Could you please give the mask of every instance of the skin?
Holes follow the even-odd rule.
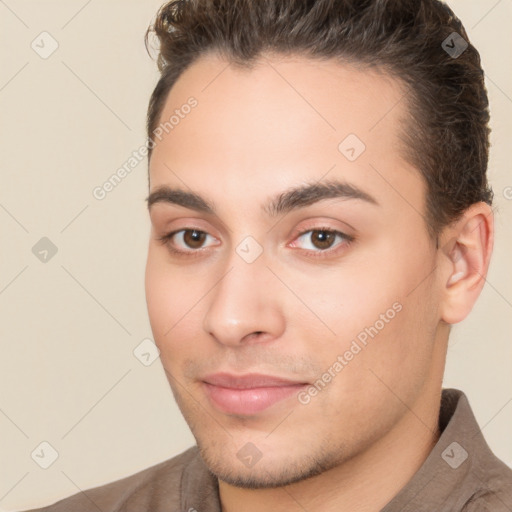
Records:
[[[146,295],[151,326],[173,394],[210,470],[217,475],[223,512],[281,511],[378,511],[394,497],[423,463],[439,437],[437,422],[449,327],[469,314],[484,283],[492,248],[493,218],[491,209],[484,203],[475,204],[440,236],[438,250],[425,225],[425,185],[418,171],[402,158],[399,135],[408,117],[401,82],[384,74],[330,61],[319,62],[302,57],[262,56],[253,70],[241,70],[212,54],[191,65],[171,89],[161,119],[167,119],[193,95],[199,104],[155,145],[150,164],[150,193],[165,184],[198,194],[217,207],[214,215],[163,202],[154,203],[150,208],[151,230],[146,271]],[[363,328],[371,326],[397,302],[402,308],[307,405],[292,396],[255,415],[230,415],[217,410],[205,393],[200,379],[209,372],[261,373],[313,383],[346,351]],[[379,205],[359,199],[329,198],[271,219],[261,209],[268,198],[297,185],[328,179],[344,180],[372,195]],[[337,148],[348,134],[357,134],[367,149],[352,163]],[[248,235],[258,241],[263,252],[253,263],[246,263],[235,250]],[[249,468],[236,455],[249,442],[258,448],[262,458]],[[312,229],[327,228],[355,237],[351,243],[340,236],[326,246]],[[182,229],[198,229],[208,234],[199,244],[182,232],[163,244],[157,238]],[[177,257],[170,247],[189,252]]]

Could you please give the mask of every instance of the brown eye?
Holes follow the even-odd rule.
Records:
[[[166,245],[170,252],[179,255],[189,255],[202,253],[202,250],[209,246],[204,244],[208,237],[210,237],[212,242],[215,238],[205,232],[194,228],[188,228],[174,231],[157,238],[162,244]],[[216,245],[211,243],[209,245]]]
[[[336,234],[332,231],[318,230],[312,230],[311,233],[310,238],[314,246],[319,249],[327,249],[331,247],[336,238]]]
[[[195,230],[184,230],[183,239],[183,241],[189,248],[196,249],[200,248],[204,242],[206,238],[207,234],[201,231]]]
[[[334,256],[345,250],[354,240],[355,238],[340,231],[322,227],[317,228],[304,231],[300,233],[292,247],[298,247],[303,249],[313,257],[325,257]]]
[[[346,238],[344,234],[338,231],[323,229],[313,229],[302,233],[298,238],[302,243],[304,248],[315,250],[327,250],[331,248],[337,238]]]

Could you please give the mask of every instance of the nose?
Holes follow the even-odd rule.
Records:
[[[208,295],[210,299],[203,323],[203,327],[218,343],[228,346],[234,347],[248,344],[265,342],[280,337],[285,327],[282,304],[279,299],[283,291],[279,291],[279,281],[267,266],[267,262],[263,255],[251,263],[246,262],[235,253],[230,259],[223,276]]]

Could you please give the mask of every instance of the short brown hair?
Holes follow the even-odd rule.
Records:
[[[249,68],[265,51],[286,55],[301,55],[315,59],[333,58],[343,62],[356,62],[388,73],[406,85],[410,118],[402,135],[406,159],[421,172],[427,185],[426,225],[431,236],[436,239],[442,228],[459,218],[469,206],[481,200],[492,205],[493,193],[487,182],[486,174],[489,149],[489,115],[487,94],[479,53],[470,43],[463,25],[446,4],[436,0],[172,0],[161,7],[152,26],[147,29],[145,40],[147,49],[149,33],[154,32],[159,42],[158,66],[161,76],[150,98],[147,119],[147,133],[150,140],[158,124],[168,93],[183,71],[202,55],[215,52],[234,65]],[[453,32],[465,49],[460,55],[450,54],[445,46],[454,47]]]

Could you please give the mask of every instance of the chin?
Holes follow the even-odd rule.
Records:
[[[235,455],[235,460],[226,456],[227,452],[224,450],[220,453],[212,453],[212,450],[198,444],[201,456],[211,473],[224,482],[235,487],[250,489],[263,489],[280,487],[299,482],[318,475],[336,466],[338,462],[333,459],[331,454],[324,458],[316,458],[309,454],[295,460],[286,459],[281,461],[271,460],[264,461],[264,455],[252,468],[246,467]]]

